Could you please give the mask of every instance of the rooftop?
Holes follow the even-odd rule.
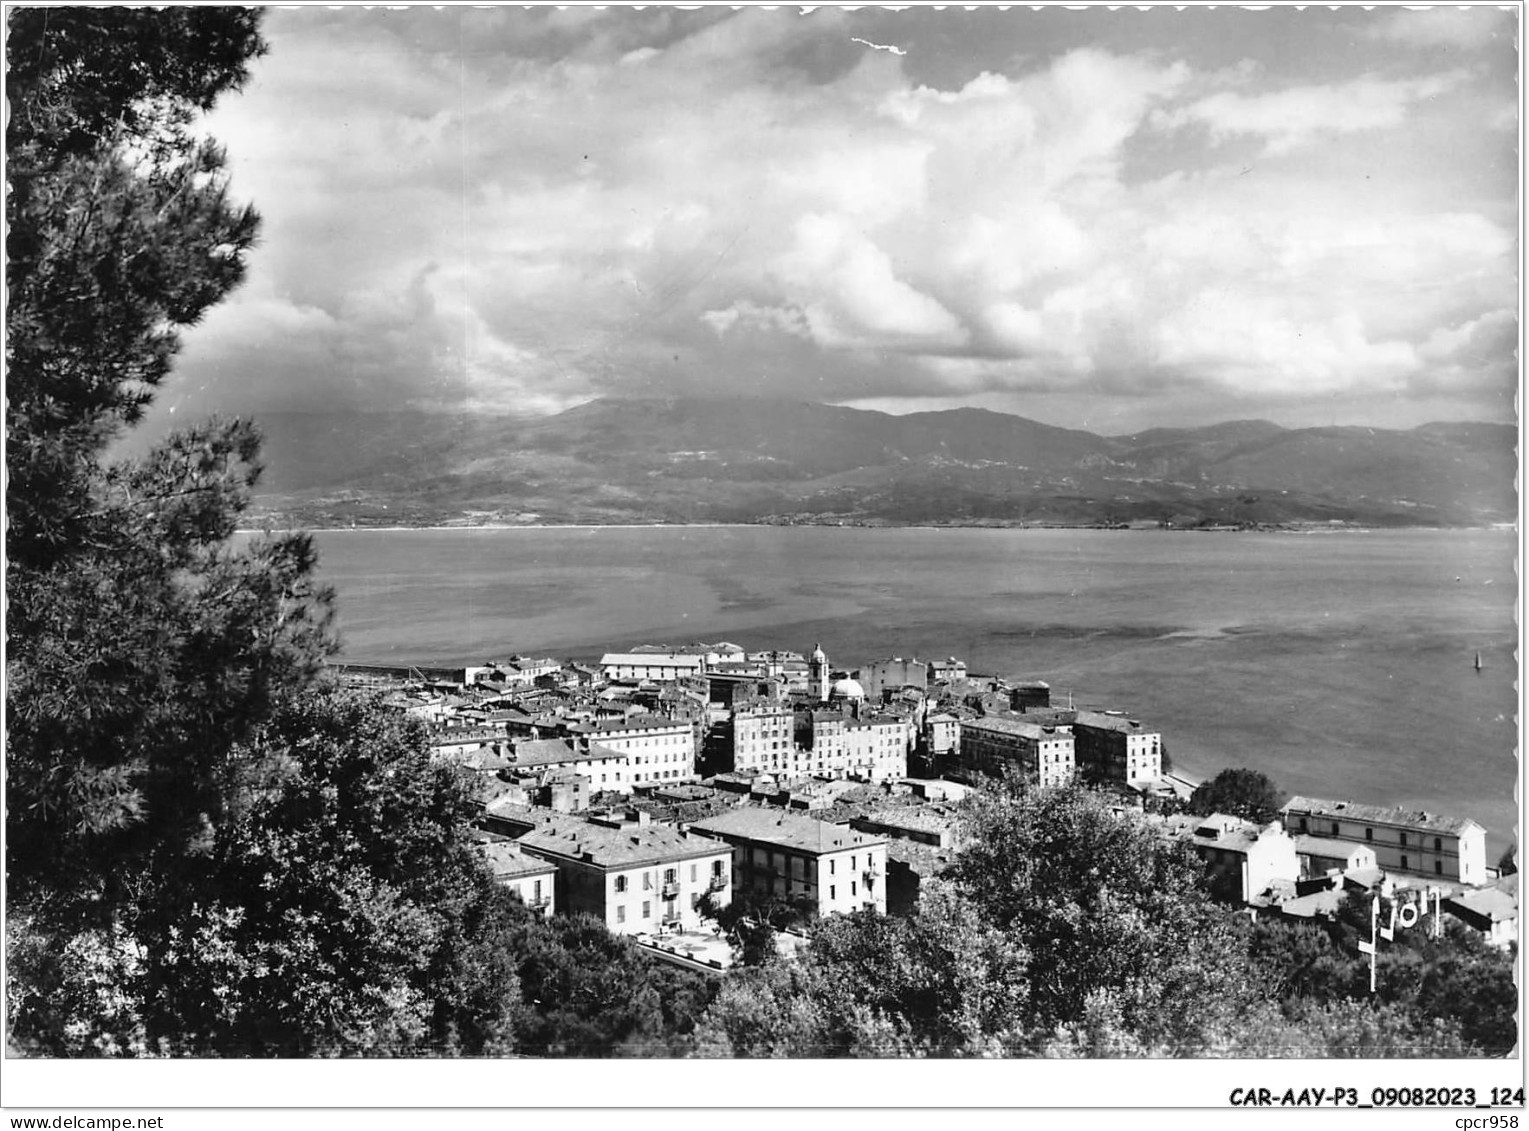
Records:
[[[1145,730],[1140,721],[1109,713],[1079,710],[1075,715],[1075,725],[1127,734],[1152,733]]]
[[[496,771],[510,767],[512,763],[509,759],[489,749],[481,748],[447,756],[450,760],[466,769],[485,772]]]
[[[648,791],[648,795],[655,799],[669,801],[705,801],[714,799],[717,795],[717,790],[695,783],[678,783],[680,784],[664,785]]]
[[[1335,915],[1347,897],[1343,890],[1330,888],[1303,896],[1283,901],[1278,908],[1281,913],[1294,917],[1308,919]]]
[[[954,863],[957,853],[952,848],[939,848],[922,842],[894,839],[887,843],[888,861],[905,865],[913,872],[921,877],[932,877],[942,872]]]
[[[1497,888],[1484,888],[1453,895],[1448,901],[1493,922],[1516,920],[1518,913],[1518,902],[1515,895]]]
[[[690,723],[659,715],[644,713],[632,715],[624,718],[599,720],[591,724],[594,730],[602,732],[610,732],[643,729],[676,729],[690,732]]]
[[[704,666],[705,654],[678,652],[662,649],[651,651],[639,651],[624,653],[609,653],[602,655],[601,665],[678,666],[697,668]]]
[[[514,842],[499,841],[476,845],[475,849],[488,865],[496,879],[506,879],[526,875],[535,875],[555,872],[555,866],[547,861],[529,856],[518,849]]]
[[[625,758],[623,754],[596,744],[591,744],[588,752],[579,751],[572,741],[564,739],[539,739],[516,742],[514,750],[514,765],[519,766],[536,766],[567,762],[585,762],[608,758]]]
[[[1302,834],[1293,838],[1297,853],[1314,856],[1345,859],[1367,846],[1351,841],[1338,840]]]
[[[1229,815],[1217,813],[1207,817],[1180,814],[1167,817],[1161,824],[1162,834],[1169,839],[1186,840],[1197,846],[1246,853],[1258,840],[1262,831],[1256,823]]]
[[[844,825],[836,825],[787,812],[752,808],[740,808],[695,823],[691,827],[699,832],[750,840],[819,855],[856,847],[867,847],[886,843],[884,838],[863,834]]]
[[[999,716],[987,716],[963,723],[963,728],[968,730],[997,732],[1038,741],[1040,740],[1071,737],[1065,726],[1044,726],[1040,724]]]
[[[876,809],[865,814],[862,820],[892,828],[931,832],[941,832],[953,829],[958,819],[954,812],[938,806],[914,806],[910,805]]]
[[[503,731],[490,727],[459,727],[438,730],[432,733],[429,740],[431,745],[436,747],[467,742],[487,742],[505,737]]]
[[[1470,818],[1448,817],[1422,810],[1382,806],[1344,801],[1336,801],[1294,796],[1282,808],[1282,812],[1344,819],[1379,824],[1387,824],[1413,830],[1450,833],[1458,835],[1471,830],[1485,830]]]
[[[530,852],[590,863],[605,868],[631,867],[647,863],[714,855],[729,852],[728,846],[717,840],[655,825],[615,827],[598,825],[576,819],[550,820],[520,838],[516,843]]]

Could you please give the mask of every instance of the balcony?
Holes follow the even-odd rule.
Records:
[[[661,885],[660,894],[662,898],[668,899],[677,898],[680,892],[680,886],[678,882],[667,882]]]
[[[723,874],[712,875],[707,886],[707,891],[714,892],[724,890],[728,885],[729,880],[727,876]]]

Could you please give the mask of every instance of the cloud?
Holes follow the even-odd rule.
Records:
[[[1418,352],[1424,366],[1423,370],[1410,384],[1418,392],[1449,392],[1463,388],[1470,389],[1481,385],[1478,375],[1485,371],[1498,377],[1497,386],[1510,390],[1517,385],[1518,363],[1517,347],[1519,330],[1517,313],[1514,309],[1504,308],[1490,311],[1457,325],[1443,326],[1434,329],[1420,345]]]
[[[955,346],[965,341],[966,333],[957,318],[936,300],[898,277],[888,254],[866,236],[854,230],[844,218],[813,213],[797,222],[793,246],[777,260],[774,270],[789,297],[804,309],[807,322],[817,342],[827,347]]]
[[[1197,123],[1208,127],[1213,142],[1241,135],[1253,135],[1264,139],[1266,156],[1280,156],[1326,136],[1399,127],[1406,123],[1411,106],[1444,93],[1460,83],[1463,75],[1455,73],[1405,80],[1388,80],[1367,76],[1343,84],[1304,86],[1254,95],[1223,91],[1157,116],[1156,123],[1167,130]]]
[[[937,79],[940,21],[909,22],[900,55],[852,43],[890,41],[851,11],[510,9],[304,10],[271,13],[271,50],[247,92],[221,106],[208,125],[234,156],[234,191],[254,199],[266,219],[247,285],[189,336],[180,368],[187,388],[217,390],[237,407],[553,408],[607,392],[696,393],[739,387],[823,401],[1045,395],[1313,398],[1441,381],[1474,390],[1503,382],[1502,335],[1463,330],[1516,302],[1513,178],[1493,182],[1448,113],[1468,93],[1474,121],[1513,110],[1512,91],[1466,70],[1337,67],[1287,74],[1276,51],[1254,60],[1184,48],[1132,51],[1074,42]]]
[[[765,333],[777,331],[804,338],[811,337],[811,332],[804,314],[800,309],[788,307],[772,307],[762,306],[745,299],[736,302],[724,309],[710,310],[702,313],[701,320],[715,331],[719,337],[751,331]]]
[[[1476,50],[1497,42],[1511,49],[1516,38],[1517,24],[1513,11],[1487,5],[1457,6],[1438,5],[1430,7],[1411,7],[1390,9],[1366,34],[1369,39],[1424,48],[1442,47],[1463,50]]]

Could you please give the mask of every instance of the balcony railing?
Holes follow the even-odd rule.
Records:
[[[678,896],[680,891],[680,886],[678,882],[666,882],[661,887],[661,896],[664,898],[674,898]]]
[[[719,891],[725,889],[728,885],[729,880],[727,876],[722,874],[712,875],[708,884],[708,891]]]

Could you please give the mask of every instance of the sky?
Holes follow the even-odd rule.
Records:
[[[1517,10],[1500,8],[1018,9],[338,8],[269,9],[263,29],[271,50],[205,123],[229,153],[233,196],[254,202],[264,221],[245,285],[192,330],[159,408],[177,413],[354,410],[552,413],[600,396],[775,396],[898,412],[977,406],[1104,433],[1262,417],[1290,426],[1353,424],[1403,428],[1438,419],[1514,420],[1518,341]]]

